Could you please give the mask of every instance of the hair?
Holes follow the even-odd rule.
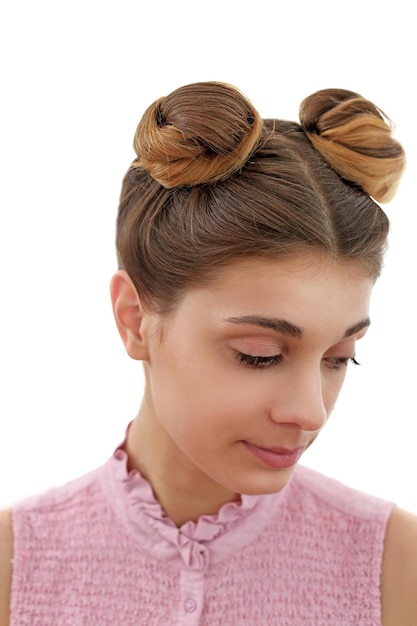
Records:
[[[389,228],[388,218],[377,202],[386,202],[393,197],[405,164],[403,147],[393,138],[391,122],[381,110],[357,93],[340,89],[323,89],[306,98],[300,106],[300,123],[273,119],[262,119],[250,101],[235,86],[215,81],[187,85],[156,101],[145,112],[135,132],[134,147],[137,156],[123,179],[117,224],[117,248],[119,267],[126,270],[146,305],[166,313],[172,310],[189,288],[209,281],[222,268],[236,260],[256,258],[277,258],[314,249],[323,251],[335,259],[358,260],[375,279],[380,274]]]

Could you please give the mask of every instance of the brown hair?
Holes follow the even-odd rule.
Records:
[[[134,142],[137,157],[124,178],[117,222],[117,246],[119,265],[126,269],[145,302],[163,313],[171,310],[189,287],[209,280],[218,269],[237,259],[256,257],[276,257],[312,248],[321,249],[333,257],[358,259],[374,277],[379,276],[389,228],[387,216],[374,200],[384,202],[392,197],[404,167],[405,158],[402,147],[392,136],[390,122],[380,109],[354,92],[337,89],[322,90],[305,99],[300,108],[300,123],[276,120],[262,120],[253,105],[233,85],[209,82],[187,85],[158,100],[147,109],[136,131]]]

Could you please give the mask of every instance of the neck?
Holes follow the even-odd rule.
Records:
[[[202,515],[215,515],[224,504],[241,499],[239,495],[226,489],[213,481],[189,460],[181,452],[158,421],[150,416],[145,399],[137,416],[130,426],[126,443],[126,451],[128,455],[128,470],[136,469],[150,484],[156,498],[167,516],[179,527],[190,520],[196,522]]]

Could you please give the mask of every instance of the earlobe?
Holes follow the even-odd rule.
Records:
[[[113,312],[119,333],[125,346],[126,350],[130,357],[136,360],[147,360],[149,355],[146,337],[143,332],[143,320],[145,313],[140,298],[134,285],[128,273],[124,270],[118,270],[112,278],[110,285],[110,289]]]

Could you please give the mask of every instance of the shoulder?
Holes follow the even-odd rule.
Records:
[[[321,507],[326,506],[343,515],[373,522],[378,522],[384,527],[393,507],[392,503],[372,495],[353,488],[337,480],[322,474],[308,467],[300,465],[296,469],[294,473],[293,482],[306,491],[318,502]]]
[[[6,511],[0,511],[0,624],[7,626],[9,623],[9,612],[10,594],[12,569],[13,547],[12,522],[12,514],[10,509]]]
[[[89,502],[96,491],[100,491],[100,477],[103,467],[101,467],[58,486],[51,487],[45,491],[39,493],[25,498],[15,503],[13,508],[14,528],[19,527],[22,519],[35,517],[41,521],[49,514],[54,515],[63,510],[70,510],[74,507],[76,502]]]
[[[383,626],[417,626],[417,516],[400,509],[395,508],[388,521],[385,542],[382,572],[382,620]]]

